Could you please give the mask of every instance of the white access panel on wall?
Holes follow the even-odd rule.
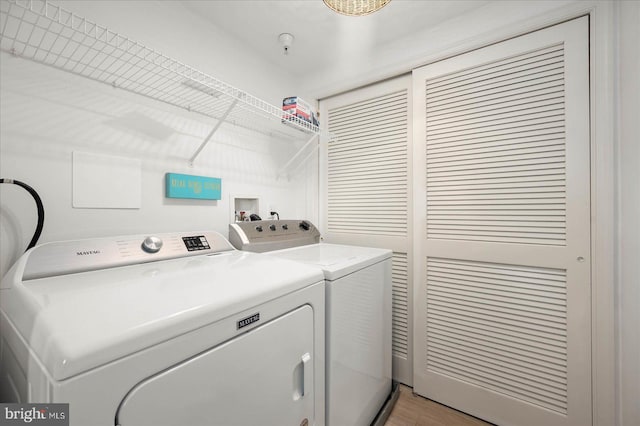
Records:
[[[72,191],[74,208],[114,208],[139,209],[141,205],[142,183],[142,172],[141,163],[139,159],[85,152],[74,151],[72,155]]]
[[[269,426],[313,424],[315,419],[314,390],[313,356],[313,310],[308,304],[264,325],[145,380],[132,389],[121,404],[117,416],[118,426],[158,426],[245,425],[262,425]]]
[[[583,17],[414,70],[414,88],[415,264],[414,389],[417,393],[501,425],[591,425],[590,231],[589,82],[589,19]]]

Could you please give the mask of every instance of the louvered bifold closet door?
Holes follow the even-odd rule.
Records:
[[[590,347],[589,176],[588,21],[582,18],[414,70],[414,88],[416,120],[414,171],[421,184],[415,187],[417,245],[415,254],[416,306],[414,384],[416,392],[495,423],[507,425],[586,425],[591,423]]]
[[[321,228],[325,241],[346,244],[393,249],[392,268],[392,315],[393,374],[395,380],[408,384],[412,383],[412,359],[411,238],[411,169],[410,164],[411,118],[409,112],[411,101],[411,76],[404,76],[321,101],[321,116],[327,129],[334,136],[323,148],[324,168],[323,191],[326,195]]]

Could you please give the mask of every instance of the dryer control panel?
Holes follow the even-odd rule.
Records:
[[[166,233],[151,235],[137,235],[46,243],[33,248],[26,257],[26,263],[24,267],[23,280],[88,271],[195,255],[220,253],[234,250],[233,246],[219,233],[212,231],[203,231],[186,234],[174,233]]]
[[[256,252],[263,252],[318,243],[320,240],[320,233],[316,227],[310,222],[306,220],[265,220],[261,221],[239,222],[229,225],[229,240],[234,247],[240,250]]]

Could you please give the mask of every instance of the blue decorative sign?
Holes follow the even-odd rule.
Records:
[[[183,198],[196,199],[217,200],[221,200],[221,179],[209,177],[170,173],[166,173],[166,198]]]

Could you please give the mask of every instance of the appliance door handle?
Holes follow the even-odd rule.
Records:
[[[301,358],[302,363],[303,367],[303,385],[302,389],[303,391],[302,396],[309,395],[311,391],[310,387],[312,382],[311,377],[312,379],[312,374],[311,367],[312,369],[311,357],[309,353],[305,353]]]

